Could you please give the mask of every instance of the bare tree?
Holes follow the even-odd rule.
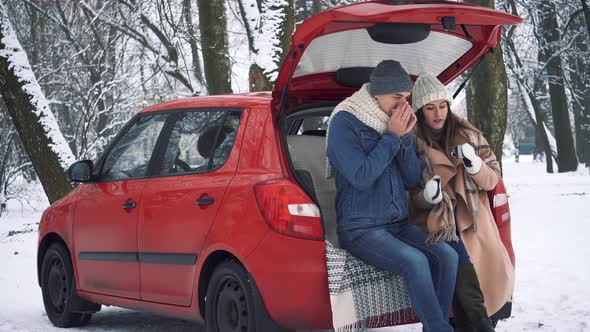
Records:
[[[587,0],[581,0],[581,1],[583,8],[588,34],[590,37],[590,9],[588,5]]]
[[[206,80],[209,94],[213,95],[217,94],[232,93],[230,77],[230,63],[228,55],[228,46],[226,32],[225,0],[197,0],[199,15],[199,20],[201,35],[201,42]]]
[[[322,11],[322,5],[321,0],[312,0],[312,11],[314,15],[317,14]]]
[[[72,189],[63,171],[73,162],[74,158],[64,138],[32,71],[26,55],[19,42],[8,18],[8,13],[4,5],[0,2],[0,89],[9,114],[38,175],[49,201],[53,202],[67,194]]]
[[[572,46],[570,51],[565,54],[568,69],[565,78],[569,75],[569,80],[565,80],[570,93],[571,106],[573,110],[575,127],[575,136],[577,156],[580,162],[590,166],[590,63],[589,59],[590,55],[590,50],[588,46],[588,36],[586,32],[583,16],[572,19],[571,32],[575,41]]]
[[[4,143],[0,145],[0,206],[4,206],[8,201],[15,200],[21,203],[30,203],[32,194],[28,184],[31,180],[30,176],[32,168],[32,165],[27,156],[22,156],[20,140],[17,133],[7,112],[3,111],[0,115],[0,141]],[[4,209],[0,207],[0,218]],[[0,108],[4,108],[4,104],[0,104]]]
[[[542,104],[535,93],[539,88],[541,81],[538,74],[527,69],[517,49],[514,39],[518,26],[513,26],[503,32],[504,38],[504,43],[507,47],[504,49],[507,56],[506,63],[514,79],[518,94],[522,99],[528,118],[535,126],[537,137],[546,157],[546,168],[548,173],[553,173],[553,158],[557,158],[557,149],[554,143],[554,139],[550,131],[547,127]],[[504,9],[515,15],[519,15],[515,0],[509,0],[508,3],[503,3]]]
[[[506,128],[508,100],[507,93],[507,77],[503,54],[500,44],[496,49],[489,51],[492,53],[484,58],[472,76],[468,90],[468,118],[484,134],[501,165],[502,150]],[[477,5],[491,8],[495,8],[495,0],[466,0],[465,2]]]
[[[250,51],[254,56],[249,73],[250,91],[262,91],[272,89],[272,85],[277,77],[279,68],[290,49],[290,39],[294,29],[294,21],[295,17],[293,0],[263,0],[259,11],[255,4],[255,0],[238,0],[240,4],[241,14],[243,20],[248,34],[248,39],[252,41],[250,44]]]
[[[79,2],[65,3],[57,2],[49,4],[23,0],[21,8],[13,8],[13,12],[28,12],[30,21],[26,23],[26,15],[21,16],[21,25],[18,30],[25,45],[29,44],[33,55],[35,71],[39,74],[39,82],[49,99],[54,103],[53,108],[64,134],[75,156],[93,155],[105,145],[116,132],[113,122],[120,122],[124,121],[115,110],[118,86],[122,77],[117,77],[116,72],[120,63],[116,47],[122,35],[113,28],[93,20],[89,11],[81,8]],[[29,28],[33,38],[27,43]],[[95,6],[102,6],[102,0],[97,0]],[[42,48],[35,47],[36,42],[41,42]],[[106,13],[114,10],[102,8]],[[37,21],[42,23],[37,28]]]
[[[567,96],[566,95],[560,51],[561,47],[560,43],[561,39],[554,3],[548,0],[541,0],[538,9],[538,20],[542,38],[540,41],[541,53],[546,61],[544,66],[548,76],[549,89],[551,101],[551,106],[558,152],[558,164],[559,172],[575,171],[578,165],[570,121]]]
[[[308,9],[307,2],[306,0],[297,0],[295,13],[296,11],[296,20],[297,22],[301,22],[306,19],[310,15],[311,11]]]

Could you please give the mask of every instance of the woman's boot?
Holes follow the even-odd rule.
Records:
[[[484,299],[473,264],[469,263],[459,264],[453,302],[454,322],[456,327],[454,331],[461,332],[495,332],[494,328],[488,316],[484,303]]]

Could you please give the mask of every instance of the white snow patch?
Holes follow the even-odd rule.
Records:
[[[520,163],[515,163],[513,157],[505,157],[504,162],[504,173],[511,206],[513,243],[516,255],[516,283],[512,318],[498,323],[497,332],[534,331],[577,332],[590,330],[590,266],[587,262],[590,255],[590,211],[587,207],[590,203],[590,177],[585,168],[569,173],[547,174],[543,163],[534,162],[531,155],[520,155]],[[36,278],[36,268],[37,222],[46,203],[40,203],[36,211],[13,204],[9,204],[8,211],[0,220],[0,260],[3,264],[0,270],[0,331],[64,331],[52,326],[44,313],[40,290]],[[70,331],[205,331],[201,324],[116,308],[104,308],[95,316],[88,327]],[[406,326],[383,328],[376,331],[422,331],[420,323]],[[7,236],[8,231],[33,230],[29,233]]]

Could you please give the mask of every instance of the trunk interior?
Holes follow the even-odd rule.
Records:
[[[316,203],[320,209],[325,233],[327,238],[335,247],[339,247],[336,226],[336,211],[335,207],[336,189],[334,178],[326,178],[326,153],[325,155],[327,121],[336,104],[307,106],[292,112],[286,119],[283,133],[288,149],[289,156],[294,174],[299,183]]]

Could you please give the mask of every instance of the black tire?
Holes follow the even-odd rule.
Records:
[[[250,279],[247,273],[243,267],[234,261],[226,261],[217,266],[210,279],[207,290],[205,309],[205,323],[207,332],[256,332],[255,309],[250,283]]]
[[[218,265],[213,272],[207,287],[205,306],[205,322],[206,332],[295,332],[295,330],[279,326],[271,319],[265,307],[255,282],[241,264],[236,261],[228,260]]]
[[[83,326],[87,325],[90,321],[92,317],[92,314],[82,314],[81,322],[79,326]]]
[[[44,306],[48,317],[55,326],[64,328],[71,327],[77,327],[85,325],[90,321],[91,314],[87,313],[77,313],[71,311],[72,300],[75,295],[75,282],[71,260],[68,250],[62,244],[52,244],[45,253],[43,260],[41,271],[41,284]]]

